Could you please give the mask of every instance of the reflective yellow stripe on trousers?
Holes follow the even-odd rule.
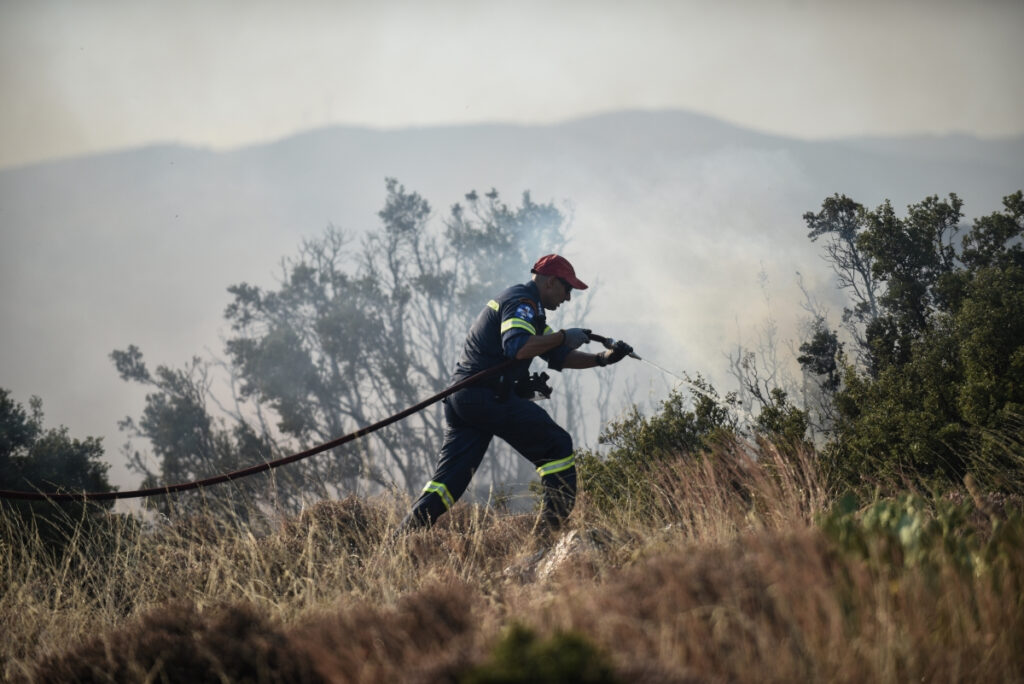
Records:
[[[537,468],[538,473],[542,477],[564,471],[575,466],[574,454],[570,454],[567,458],[552,462]]]
[[[431,481],[424,487],[423,492],[429,492],[437,494],[442,500],[445,506],[446,510],[450,509],[454,504],[454,500],[451,496],[447,488],[443,483]]]

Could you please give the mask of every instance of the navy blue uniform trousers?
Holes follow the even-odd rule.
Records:
[[[544,492],[542,523],[547,530],[557,529],[569,514],[575,503],[576,477],[571,436],[553,420],[537,403],[512,395],[500,401],[492,389],[485,387],[471,387],[456,392],[445,399],[444,410],[447,425],[445,439],[434,475],[402,524],[402,528],[428,527],[454,504],[465,491],[494,436],[501,438],[534,464],[540,474]]]

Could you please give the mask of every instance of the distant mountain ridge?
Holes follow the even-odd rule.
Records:
[[[273,142],[225,151],[159,145],[0,170],[0,317],[0,382],[21,402],[38,393],[51,420],[67,424],[75,435],[106,435],[107,454],[119,461],[115,421],[141,408],[141,391],[119,381],[106,354],[135,342],[153,363],[177,365],[205,348],[220,352],[219,328],[228,285],[242,281],[272,286],[279,260],[330,223],[357,232],[376,227],[386,177],[394,177],[429,200],[438,219],[469,190],[497,188],[511,205],[528,189],[536,201],[554,201],[571,214],[573,240],[565,249],[584,272],[598,274],[608,286],[594,294],[593,321],[621,326],[619,311],[636,310],[630,324],[658,352],[676,359],[676,366],[713,375],[740,328],[761,315],[756,274],[761,267],[772,277],[778,309],[800,297],[788,283],[796,269],[827,294],[830,276],[799,217],[836,192],[873,207],[889,197],[898,210],[929,195],[955,192],[965,199],[968,218],[1000,209],[1000,198],[1024,186],[1024,137],[993,141],[961,136],[805,141],[761,133],[689,112],[617,112],[544,126],[489,124],[390,130],[330,126]],[[616,285],[617,272],[630,275],[627,289]]]

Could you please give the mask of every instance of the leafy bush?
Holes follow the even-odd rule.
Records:
[[[755,428],[758,434],[762,435],[776,442],[789,446],[806,445],[805,437],[808,427],[808,417],[807,412],[798,408],[789,402],[787,393],[779,388],[773,388],[770,392],[770,401],[762,407],[755,421]]]
[[[1021,555],[1024,551],[1024,517],[1019,507],[1000,512],[991,511],[987,521],[970,498],[959,502],[947,498],[931,499],[912,493],[904,493],[892,498],[884,498],[862,507],[853,493],[846,493],[831,511],[820,517],[819,524],[824,533],[843,550],[895,569],[913,567],[932,570],[951,565],[964,572],[973,573],[997,565],[1010,554]]]
[[[634,405],[622,419],[610,422],[599,437],[599,442],[612,447],[603,458],[593,451],[581,450],[576,454],[583,490],[598,507],[608,507],[629,499],[645,502],[650,496],[650,477],[659,465],[686,455],[697,456],[708,451],[715,443],[734,439],[736,424],[727,407],[723,405],[713,387],[699,378],[695,383],[703,393],[694,393],[693,410],[687,409],[684,397],[678,390],[673,390],[654,415],[647,419]]]
[[[603,654],[580,634],[569,632],[559,632],[544,640],[539,639],[534,632],[515,623],[506,632],[496,646],[489,661],[472,669],[461,678],[462,684],[609,684],[618,681]]]

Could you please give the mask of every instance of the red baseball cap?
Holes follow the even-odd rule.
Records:
[[[560,255],[554,254],[550,254],[541,257],[534,265],[530,272],[536,274],[559,277],[568,282],[574,289],[583,290],[589,287],[576,277],[574,269],[570,262]]]

